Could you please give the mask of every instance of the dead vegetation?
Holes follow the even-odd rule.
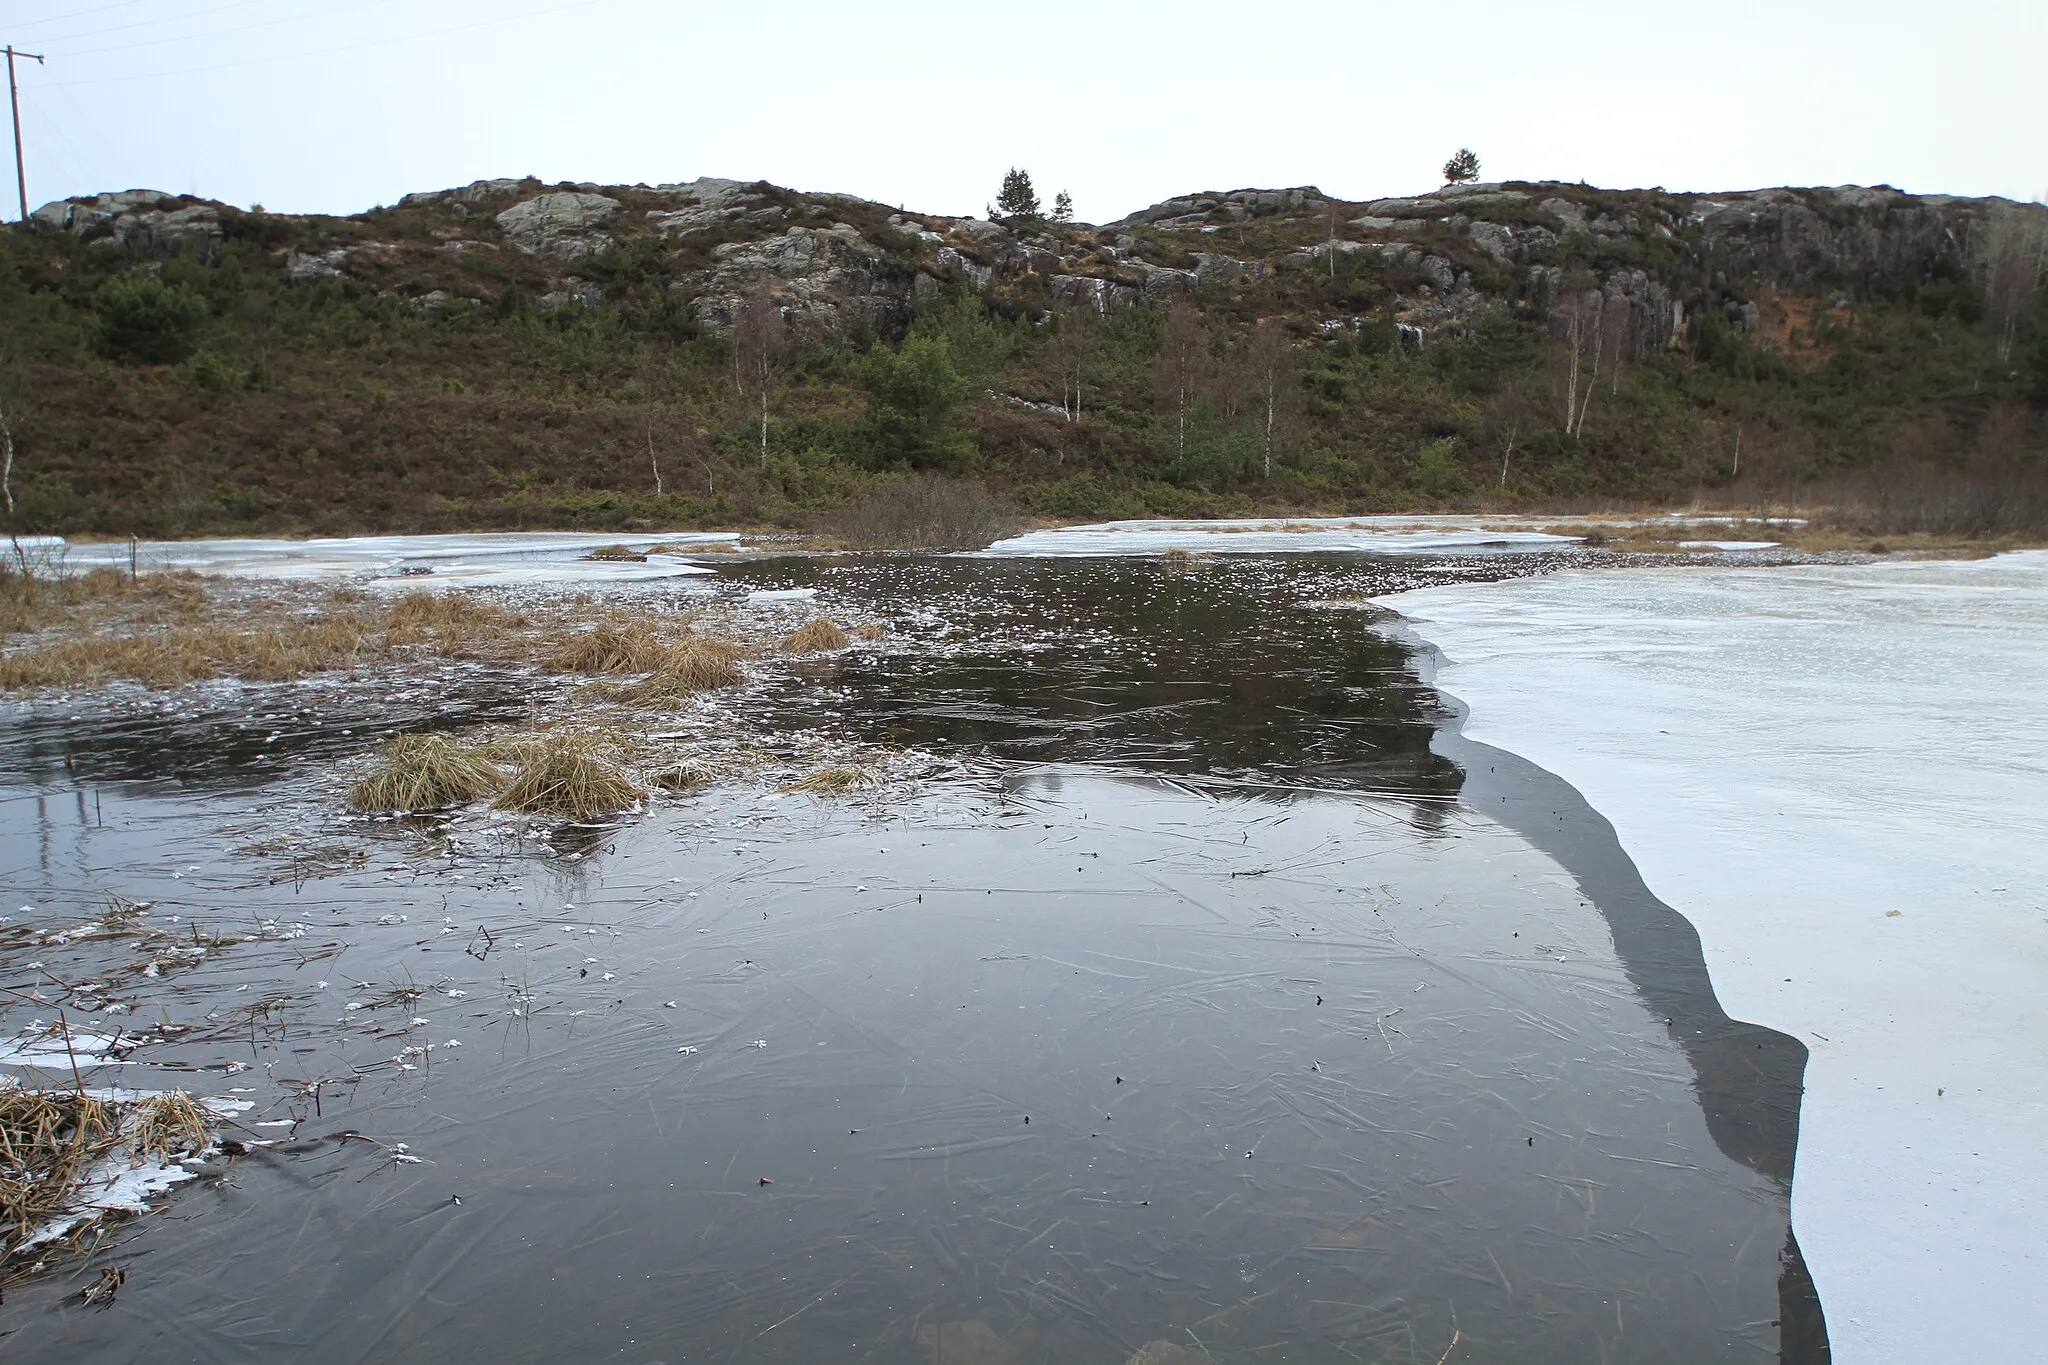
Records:
[[[383,813],[432,810],[465,804],[504,786],[506,777],[491,759],[445,734],[408,734],[395,737],[387,745],[378,767],[351,787],[346,801],[354,811]]]
[[[831,620],[820,617],[790,633],[783,641],[785,651],[792,654],[811,654],[837,651],[848,647],[849,639],[845,631]]]
[[[553,672],[584,674],[632,674],[649,672],[661,663],[669,651],[669,645],[657,637],[646,624],[638,622],[620,622],[608,620],[583,633],[570,636],[556,649],[549,665]]]
[[[572,676],[660,675],[647,688],[651,699],[668,700],[744,683],[740,645],[699,636],[684,615],[635,615],[598,608],[587,598],[522,611],[461,591],[412,591],[387,602],[349,589],[314,592],[298,586],[213,582],[187,574],[135,579],[106,569],[72,577],[32,578],[0,573],[0,624],[18,638],[0,653],[0,691],[21,692],[130,682],[161,690],[224,677],[270,683],[437,658]]]
[[[589,561],[604,562],[622,562],[645,563],[648,555],[633,550],[621,543],[592,549],[584,558]]]
[[[879,785],[878,777],[867,768],[853,765],[838,765],[821,769],[787,784],[782,790],[822,796],[842,796]]]
[[[618,764],[625,744],[615,733],[593,729],[578,729],[542,734],[527,751],[519,773],[496,801],[499,808],[522,813],[553,815],[578,822],[632,808],[644,793]]]
[[[850,547],[892,549],[914,548],[969,549],[984,547],[1015,530],[1020,521],[1015,511],[980,483],[928,475],[913,475],[886,486],[871,495],[832,514],[822,528]]]
[[[99,1098],[80,1089],[45,1089],[10,1083],[0,1086],[0,1240],[0,1259],[11,1257],[54,1226],[79,1214],[83,1186],[111,1163],[169,1162],[178,1157],[206,1150],[213,1140],[213,1125],[206,1113],[181,1091],[120,1102]]]

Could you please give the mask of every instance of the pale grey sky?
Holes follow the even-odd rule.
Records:
[[[981,212],[1008,165],[1028,167],[1045,199],[1067,187],[1082,218],[1101,222],[1186,190],[1310,184],[1351,199],[1426,191],[1459,145],[1479,151],[1485,176],[1708,191],[1776,184],[1890,183],[1906,190],[2031,198],[2048,189],[2039,90],[2048,23],[2044,0],[1739,0],[1718,4],[1623,0],[1468,0],[1460,5],[1308,1],[969,5],[910,0],[661,3],[657,0],[0,0],[0,41],[50,57],[20,69],[31,201],[140,186],[292,211],[352,212],[420,190],[497,176],[649,184],[715,174],[855,194],[937,213]]]

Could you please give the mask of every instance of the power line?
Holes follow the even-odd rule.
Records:
[[[163,25],[233,9],[246,8],[263,2],[261,0],[233,0],[233,2],[204,9],[123,24],[63,34],[40,40],[52,44],[79,38],[94,38],[107,34],[122,32],[139,28]]]
[[[101,6],[91,9],[76,11],[44,19],[19,21],[15,24],[16,28],[38,27],[52,23],[67,22],[90,15],[130,7],[145,0],[116,0],[116,3]]]
[[[18,90],[15,73],[16,57],[35,60],[39,65],[46,63],[42,54],[19,52],[9,44],[4,49],[8,70],[13,131],[17,168],[17,180],[22,223],[28,222],[28,215]]]
[[[147,40],[91,49],[67,51],[61,54],[70,58],[155,47],[174,42],[205,40],[290,23],[313,20],[341,13],[392,3],[392,0],[355,0],[349,3],[310,13],[292,15],[226,28],[179,35],[163,36]],[[241,0],[237,4],[218,7],[222,9],[240,8],[259,0]],[[202,14],[217,11],[198,11]]]
[[[616,0],[572,0],[572,2],[515,14],[407,34],[384,36],[355,43],[260,57],[209,66],[48,84],[43,89],[57,89],[137,82],[208,73],[290,61],[310,57],[326,57],[341,53],[396,44],[544,16],[611,3]]]

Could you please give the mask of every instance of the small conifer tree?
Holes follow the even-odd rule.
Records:
[[[1067,191],[1062,189],[1056,195],[1051,219],[1056,223],[1066,224],[1073,221],[1073,206],[1071,197]]]
[[[1474,181],[1479,177],[1480,163],[1477,155],[1470,148],[1462,148],[1447,161],[1442,169],[1446,183],[1459,184]]]
[[[1035,219],[1041,216],[1041,204],[1035,192],[1028,172],[1013,166],[1004,176],[1001,189],[994,207],[998,215],[1007,218]]]

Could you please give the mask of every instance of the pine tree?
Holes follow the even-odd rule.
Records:
[[[1462,148],[1447,161],[1443,168],[1443,174],[1447,183],[1456,184],[1474,181],[1479,177],[1480,163],[1477,156],[1470,148]]]
[[[1071,196],[1063,189],[1056,194],[1052,216],[1053,222],[1065,224],[1073,221],[1073,208]]]
[[[1013,167],[1005,174],[995,206],[996,211],[1001,217],[1035,219],[1041,217],[1041,205],[1027,171]]]

